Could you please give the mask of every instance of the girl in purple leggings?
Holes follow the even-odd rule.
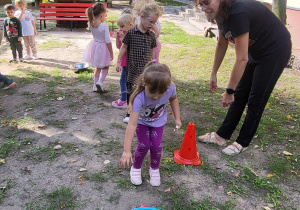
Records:
[[[150,149],[150,158],[151,166],[149,171],[150,177],[150,184],[153,186],[160,186],[160,175],[159,170],[162,148],[162,137],[164,126],[167,121],[166,105],[169,100],[175,119],[176,130],[181,127],[180,113],[178,100],[176,94],[176,87],[171,81],[171,74],[169,68],[164,64],[149,62],[146,66],[144,72],[139,76],[137,87],[130,98],[129,109],[131,112],[125,136],[124,149],[120,162],[122,167],[129,166],[130,162],[133,163],[130,172],[130,177],[132,184],[139,185],[142,183],[141,168],[143,160],[149,149]],[[134,154],[134,158],[132,158],[131,148],[134,135],[136,132],[137,140],[137,147]]]

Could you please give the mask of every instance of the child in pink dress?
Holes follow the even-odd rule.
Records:
[[[108,73],[108,71],[111,60],[113,60],[113,52],[109,34],[109,29],[107,23],[103,23],[106,19],[107,15],[106,13],[107,11],[104,4],[98,2],[91,7],[87,8],[86,13],[89,19],[88,24],[93,36],[93,40],[87,45],[83,58],[83,62],[87,62],[96,68],[94,74],[94,79],[93,92],[104,92],[105,88],[103,83]]]

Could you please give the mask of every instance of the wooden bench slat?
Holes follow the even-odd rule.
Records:
[[[86,8],[40,8],[40,12],[41,12],[56,11],[54,12],[59,11],[64,11],[69,12],[67,11],[74,12],[85,12],[86,10]]]
[[[73,21],[88,21],[88,17],[86,16],[85,12],[87,8],[93,6],[93,3],[40,3],[40,11],[39,15],[40,17],[35,19],[40,21],[40,29],[42,29],[42,20],[44,23],[44,28],[46,28],[46,20],[54,20],[67,21],[71,21],[71,32],[73,28]],[[107,7],[107,4],[104,4],[105,7]]]
[[[93,3],[40,3],[40,7],[68,7],[70,8],[75,7],[83,7],[87,8],[93,6]]]
[[[40,13],[40,17],[53,16],[61,16],[59,17],[66,16],[76,16],[74,17],[79,16],[87,17],[85,13]]]
[[[52,17],[48,17],[46,18],[37,18],[37,20],[59,20],[74,21],[72,20],[77,21],[88,21],[88,18],[70,18],[64,17],[66,18],[62,17],[63,18],[56,17],[58,18]]]

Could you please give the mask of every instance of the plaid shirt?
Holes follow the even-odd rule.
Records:
[[[133,84],[137,84],[137,78],[142,74],[144,67],[148,62],[152,60],[151,49],[155,48],[156,46],[156,39],[154,34],[152,31],[148,31],[145,33],[143,33],[139,30],[137,24],[135,27],[127,31],[127,32],[123,40],[123,43],[127,45],[127,82],[129,82]]]

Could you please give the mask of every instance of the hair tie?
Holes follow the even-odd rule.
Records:
[[[152,60],[152,64],[157,63],[157,59],[153,59],[155,60]]]

